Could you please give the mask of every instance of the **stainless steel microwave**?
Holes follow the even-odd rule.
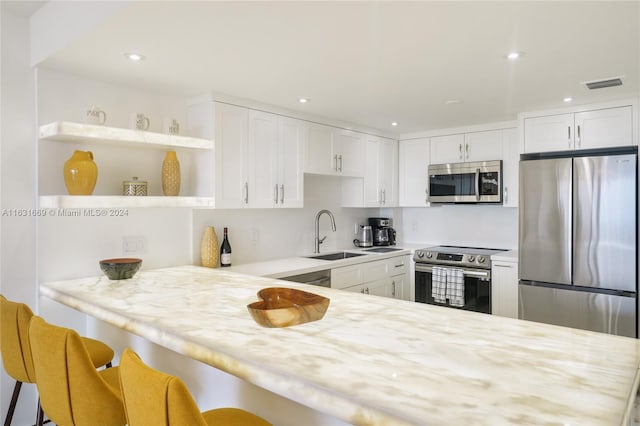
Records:
[[[440,164],[433,164],[428,166],[429,181],[428,186],[428,202],[433,203],[502,203],[502,160],[475,162]]]

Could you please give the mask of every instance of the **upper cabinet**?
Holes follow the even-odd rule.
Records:
[[[428,188],[428,166],[430,162],[430,142],[429,138],[422,138],[399,141],[399,207],[422,207],[430,205],[427,200]]]
[[[236,208],[249,207],[260,208],[283,207],[303,207],[303,173],[302,168],[304,137],[304,126],[302,121],[237,106],[220,103],[215,104],[216,160],[216,206],[220,208]]]
[[[529,153],[602,148],[633,145],[633,109],[631,105],[617,107],[605,108],[560,114],[524,117],[524,152]]]
[[[365,149],[366,155],[366,167],[364,179],[364,207],[398,207],[398,146],[396,141],[368,135],[366,141]]]
[[[304,172],[313,174],[334,175],[353,177],[364,177],[364,134],[315,123],[307,123],[307,131],[305,148]]]
[[[486,131],[432,137],[430,142],[431,150],[431,163],[436,164],[473,161],[490,161],[502,158],[502,134],[500,130],[492,130]]]

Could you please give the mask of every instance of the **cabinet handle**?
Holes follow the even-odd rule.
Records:
[[[340,163],[339,171],[342,172],[343,166],[343,162],[342,155],[339,155],[339,159]]]
[[[277,204],[278,204],[278,185],[276,184],[274,188],[274,203]]]
[[[395,297],[396,293],[396,285],[395,281],[396,280],[392,281],[392,296]]]
[[[386,205],[386,189],[383,189],[383,204]]]
[[[406,266],[404,265],[406,264],[403,263],[395,265],[395,268],[398,268]]]
[[[492,265],[493,267],[502,268],[506,268],[510,269],[513,267],[509,265],[498,264],[494,263]]]
[[[365,290],[363,287],[363,290],[362,288],[360,292],[363,294],[365,294]]]
[[[280,200],[281,204],[284,204],[285,193],[284,192],[284,186],[282,183],[281,188],[281,196]]]
[[[459,159],[462,160],[463,158],[463,151],[462,144],[459,144]]]
[[[248,182],[245,182],[244,187],[244,200],[245,204],[248,204]]]
[[[465,151],[466,153],[465,158],[468,159],[469,159],[469,145],[467,142],[465,145]]]
[[[371,294],[369,293],[369,289],[368,286],[365,290],[366,295],[367,294]]]
[[[338,155],[336,155],[338,154],[334,155],[334,169],[337,173],[338,169]]]
[[[577,145],[580,146],[581,146],[581,127],[579,124],[577,127]]]
[[[568,126],[568,146],[571,147],[571,126]]]
[[[504,190],[504,201],[505,203],[508,202],[508,189],[505,185]]]
[[[425,204],[428,204],[429,202],[429,188],[427,184],[427,187],[425,189]]]

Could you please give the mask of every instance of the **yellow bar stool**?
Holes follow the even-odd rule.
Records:
[[[119,381],[119,368],[115,367],[99,370],[95,369],[87,348],[82,339],[74,330],[48,324],[40,317],[34,316],[30,322],[29,335],[32,351],[32,356],[36,378],[36,383],[43,411],[58,426],[121,426],[126,424],[126,420]],[[42,417],[37,420],[37,426],[42,425]]]
[[[208,426],[213,425],[236,426],[270,426],[269,422],[245,410],[234,408],[222,408],[201,412],[184,383],[177,377],[169,375],[145,365],[136,353],[127,348],[123,353],[120,362],[120,377],[123,394],[125,409],[129,426]]]
[[[12,420],[19,395],[23,383],[36,383],[36,378],[33,364],[31,346],[29,340],[29,325],[34,314],[26,304],[10,301],[0,294],[0,350],[5,371],[16,381],[8,411],[3,425],[9,426]],[[89,351],[92,362],[95,368],[103,366],[110,367],[115,352],[109,346],[97,340],[84,337],[82,339]],[[40,404],[38,403],[36,419],[42,416]]]

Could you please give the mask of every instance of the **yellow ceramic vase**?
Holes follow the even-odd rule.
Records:
[[[171,150],[167,152],[162,165],[162,184],[163,194],[166,196],[175,196],[179,195],[181,179],[180,170],[180,165],[175,151]]]
[[[201,258],[202,266],[213,268],[217,268],[219,261],[219,248],[217,236],[213,226],[206,227],[201,239]]]
[[[65,163],[63,169],[64,180],[68,193],[72,195],[91,195],[95,187],[98,173],[97,165],[93,160],[93,155],[91,151],[74,151],[73,155]]]

